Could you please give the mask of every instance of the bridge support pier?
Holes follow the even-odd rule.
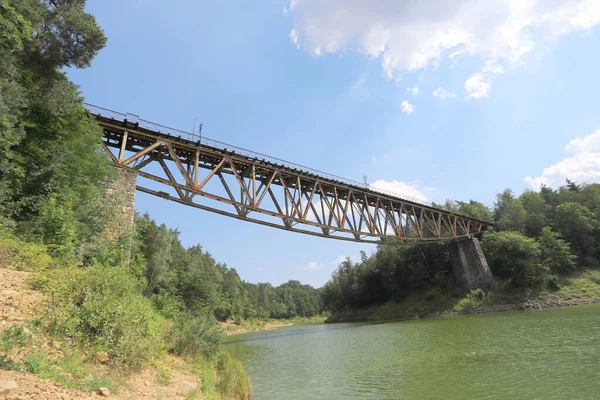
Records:
[[[474,237],[468,237],[468,238],[451,241],[449,244],[450,257],[456,282],[463,287],[467,289],[481,288],[489,286],[492,281],[492,274],[478,240]]]
[[[115,210],[116,214],[111,216],[106,229],[106,234],[111,237],[116,237],[133,226],[135,211],[135,199],[137,172],[133,170],[117,168],[117,176],[115,180],[106,183],[106,189],[105,198],[110,202],[116,202]]]

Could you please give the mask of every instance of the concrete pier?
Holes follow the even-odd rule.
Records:
[[[451,261],[456,282],[463,287],[467,289],[482,288],[489,286],[492,281],[492,274],[478,240],[474,236],[469,238],[454,240],[449,243],[449,248]]]

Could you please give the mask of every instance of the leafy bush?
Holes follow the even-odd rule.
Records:
[[[174,353],[181,356],[194,357],[201,355],[209,359],[214,359],[217,354],[221,351],[221,344],[224,338],[224,331],[216,325],[215,319],[207,316],[197,317],[187,313],[181,313],[174,319],[170,337],[171,348]]]
[[[250,381],[243,368],[242,364],[238,360],[234,360],[228,353],[222,351],[216,365],[218,375],[217,377],[216,388],[218,392],[223,398],[232,399],[238,399],[242,400],[249,399],[251,395],[251,388]]]
[[[483,301],[484,301],[486,296],[485,292],[482,289],[478,288],[470,291],[465,298],[462,299],[453,307],[453,311],[458,312],[470,311],[482,305]]]
[[[93,267],[87,269],[73,268],[51,271],[35,282],[38,287],[56,294],[50,315],[51,326],[54,330],[83,344],[92,346],[96,351],[104,351],[113,359],[128,366],[139,367],[157,356],[165,348],[164,333],[161,324],[161,319],[152,306],[151,301],[142,295],[141,284],[123,268],[118,267],[110,268]]]
[[[15,371],[22,371],[22,369],[21,365],[17,362],[8,357],[8,356],[4,355],[0,356],[0,370]]]
[[[53,259],[48,253],[47,247],[41,244],[27,242],[10,235],[6,235],[0,239],[0,252],[6,252],[12,255],[12,263],[18,270],[25,270],[40,271],[45,269],[52,265]]]
[[[553,232],[549,227],[544,227],[541,231],[540,235],[537,240],[540,246],[541,252],[541,259],[544,265],[548,267],[554,273],[563,273],[572,271],[576,265],[576,258],[572,253],[568,243],[563,240],[558,233]]]
[[[526,237],[516,232],[508,231],[497,232],[489,231],[484,236],[484,248],[488,262],[493,273],[499,277],[510,278],[511,284],[517,287],[531,287],[541,283],[548,269],[540,261],[541,250],[539,245],[534,239]]]
[[[2,347],[4,351],[9,351],[16,347],[23,347],[31,340],[31,336],[27,333],[23,327],[19,325],[14,325],[4,331],[1,336]]]
[[[183,300],[178,296],[173,295],[167,292],[161,292],[163,293],[156,294],[152,296],[152,300],[154,305],[159,312],[166,318],[172,319],[174,317],[185,309],[185,304]]]

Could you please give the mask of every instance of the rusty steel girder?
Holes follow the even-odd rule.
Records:
[[[441,241],[481,234],[487,229],[489,223],[401,197],[363,185],[205,138],[191,137],[186,133],[143,121],[134,116],[114,112],[94,106],[86,105],[104,131],[102,146],[117,167],[136,171],[138,178],[137,190],[196,208],[255,223],[306,234],[349,241],[379,243],[389,240],[412,242]],[[141,185],[141,181],[161,184],[153,188]]]

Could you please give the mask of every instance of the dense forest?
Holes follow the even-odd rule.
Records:
[[[567,180],[564,186],[554,189],[544,186],[538,191],[526,191],[518,197],[509,189],[498,194],[492,210],[477,201],[463,202],[448,201],[436,206],[491,222],[495,225],[482,236],[482,246],[493,274],[497,280],[504,282],[506,291],[544,287],[556,289],[564,282],[563,278],[583,270],[600,268],[600,184],[580,184]],[[334,311],[349,307],[360,307],[395,300],[401,300],[415,292],[436,288],[461,295],[454,281],[447,247],[443,243],[411,246],[379,245],[375,254],[369,258],[364,253],[361,262],[355,263],[347,260],[334,272],[332,278],[322,289],[323,303],[326,310]]]
[[[212,256],[199,245],[184,249],[179,240],[177,231],[168,229],[165,225],[158,226],[148,215],[136,217],[135,223],[141,258],[143,262],[142,272],[147,284],[145,291],[153,300],[159,310],[169,314],[185,311],[212,315],[219,320],[233,319],[278,318],[311,317],[319,314],[321,310],[320,292],[308,285],[303,285],[297,281],[290,281],[274,288],[270,283],[254,284],[242,281],[235,270],[215,261]]]

